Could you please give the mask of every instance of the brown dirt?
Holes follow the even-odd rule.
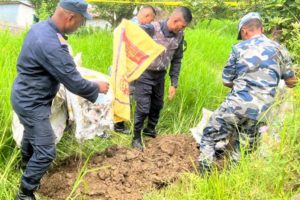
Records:
[[[136,150],[115,145],[108,148],[105,152],[97,154],[91,158],[86,169],[90,170],[84,177],[82,182],[76,191],[73,196],[78,195],[76,199],[89,199],[93,200],[106,199],[132,200],[137,199],[142,199],[143,193],[151,191],[153,189],[160,189],[175,181],[179,177],[180,173],[190,171],[195,171],[195,161],[199,153],[196,147],[196,143],[192,137],[182,135],[170,136],[160,136],[154,139],[148,139],[145,141],[146,147],[145,151],[141,152]],[[48,198],[57,200],[66,199],[71,192],[75,181],[79,174],[80,167],[83,162],[73,157],[66,160],[57,166],[44,177],[39,191],[39,194]]]

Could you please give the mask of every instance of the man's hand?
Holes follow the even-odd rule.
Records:
[[[298,81],[298,79],[295,75],[294,77],[289,78],[285,80],[285,85],[286,83],[287,87],[291,88],[295,87]]]
[[[96,82],[98,83],[99,92],[102,93],[106,94],[108,92],[109,88],[109,84],[107,82],[101,81]]]
[[[174,86],[170,86],[169,90],[169,94],[168,99],[171,100],[173,99],[176,93],[176,88]]]
[[[233,83],[227,83],[223,82],[223,85],[229,88],[232,88],[233,87]]]

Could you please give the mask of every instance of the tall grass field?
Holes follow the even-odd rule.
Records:
[[[280,140],[277,144],[268,146],[269,152],[267,156],[263,156],[258,152],[243,157],[239,165],[231,169],[213,173],[211,176],[202,178],[196,174],[187,173],[181,175],[180,179],[175,183],[162,190],[145,194],[144,198],[148,200],[175,199],[181,200],[186,199],[192,200],[197,199],[210,200],[242,199],[256,200],[265,199],[291,199],[300,192],[300,90],[297,86],[292,93],[294,97],[292,101],[293,111],[287,113],[284,120],[281,124],[277,124]],[[223,67],[227,60],[231,47],[236,42],[236,24],[229,21],[215,21],[209,22],[205,21],[192,28],[186,29],[185,38],[187,42],[187,49],[184,54],[178,88],[176,96],[171,102],[166,99],[158,127],[159,134],[190,134],[189,129],[197,125],[201,118],[203,107],[213,110],[217,108],[223,100],[229,90],[222,85],[221,75]],[[0,159],[0,200],[9,200],[14,198],[18,189],[21,173],[18,167],[20,159],[20,153],[13,140],[11,128],[12,112],[10,101],[11,86],[16,75],[16,62],[26,33],[13,34],[7,31],[0,31]],[[89,34],[75,34],[69,37],[69,41],[75,53],[82,52],[83,66],[106,74],[112,61],[112,33],[108,31],[97,31]],[[109,140],[98,139],[87,141],[79,145],[71,133],[66,133],[58,146],[58,155],[56,161],[74,154],[85,155],[90,155],[94,152],[103,150],[111,144],[130,145],[131,136],[123,135],[114,135],[113,139]],[[169,78],[167,78],[166,87],[166,94],[170,83]]]

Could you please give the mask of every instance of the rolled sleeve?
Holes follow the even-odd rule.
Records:
[[[289,54],[286,48],[282,48],[281,51],[281,56],[282,56],[280,64],[282,74],[281,79],[282,79],[286,80],[295,76],[295,74],[292,68],[293,64],[292,63],[292,59]]]

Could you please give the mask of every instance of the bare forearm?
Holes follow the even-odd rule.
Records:
[[[289,78],[285,80],[285,85],[286,83],[287,87],[291,88],[295,87],[298,81],[298,79],[295,75],[294,77]]]

